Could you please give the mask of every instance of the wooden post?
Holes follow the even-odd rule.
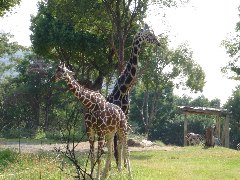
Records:
[[[187,133],[187,123],[188,125],[187,120],[187,113],[185,113],[184,116],[184,146],[187,146],[187,141],[185,137],[186,137]]]
[[[229,115],[226,115],[224,126],[224,132],[225,136],[224,134],[225,139],[225,143],[224,146],[228,148],[229,148],[229,122],[230,118]]]
[[[221,121],[222,123],[221,118],[219,118],[219,119],[218,123],[219,121],[218,128],[219,132],[218,130],[218,137],[220,141],[221,139]]]
[[[220,122],[220,117],[219,114],[216,118],[216,135],[219,140],[221,140],[220,131],[221,133]]]

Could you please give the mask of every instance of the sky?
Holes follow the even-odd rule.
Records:
[[[238,16],[238,6],[240,6],[240,1],[234,0],[190,0],[190,3],[180,8],[172,8],[166,11],[164,22],[160,16],[155,16],[149,20],[149,22],[153,28],[156,34],[164,32],[169,35],[172,47],[176,47],[182,43],[188,42],[187,43],[193,52],[193,58],[204,70],[206,77],[206,83],[203,90],[203,93],[191,94],[189,91],[175,90],[175,94],[181,95],[185,94],[190,95],[195,98],[200,95],[203,95],[211,100],[215,98],[220,98],[223,105],[232,94],[232,92],[239,83],[236,81],[227,79],[226,75],[221,73],[221,67],[225,66],[230,59],[225,50],[221,45],[221,41],[226,39],[230,33],[234,33],[236,24],[240,19]],[[165,24],[161,27],[159,24]]]
[[[156,35],[163,33],[168,35],[171,42],[170,43],[171,47],[174,48],[183,43],[187,43],[190,48],[193,52],[193,58],[203,69],[206,75],[206,83],[202,93],[196,93],[198,94],[191,93],[187,90],[175,90],[175,93],[181,96],[183,94],[191,96],[194,98],[202,94],[210,100],[217,98],[221,99],[221,103],[224,104],[231,95],[235,87],[239,82],[227,79],[220,71],[221,67],[225,66],[230,59],[226,53],[225,49],[220,46],[222,40],[226,39],[231,32],[234,32],[236,22],[240,21],[238,9],[240,4],[239,0],[190,0],[190,3],[180,7],[167,9],[165,11],[165,18],[160,15],[154,14],[148,18],[146,20],[149,26],[152,27]],[[38,0],[22,0],[21,5],[14,10],[14,13],[6,15],[4,18],[0,18],[0,31],[8,32],[14,35],[14,41],[16,41],[20,44],[26,46],[30,46],[31,44],[29,35],[31,34],[30,28],[30,16],[31,14],[35,15],[37,12],[37,8],[36,4]]]

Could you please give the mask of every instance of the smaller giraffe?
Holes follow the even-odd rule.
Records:
[[[132,175],[130,166],[129,153],[127,143],[127,121],[126,117],[121,108],[113,104],[106,101],[104,97],[99,93],[85,88],[78,83],[73,76],[75,73],[67,69],[64,63],[60,63],[54,76],[53,77],[53,81],[65,80],[69,88],[74,94],[91,113],[92,117],[85,117],[85,121],[86,129],[87,134],[90,145],[91,167],[92,172],[92,176],[94,176],[94,168],[95,160],[94,145],[95,135],[99,136],[98,137],[98,141],[97,164],[98,164],[97,179],[100,179],[101,160],[102,150],[104,143],[105,138],[107,142],[108,154],[104,170],[102,174],[101,179],[105,179],[109,171],[112,155],[112,145],[114,134],[117,133],[119,137],[120,141],[118,148],[119,150],[119,157],[118,170],[121,171],[122,167],[122,163],[120,159],[127,159],[127,166],[130,178],[132,180]],[[123,155],[120,153],[123,152]],[[88,114],[85,115],[88,116]]]

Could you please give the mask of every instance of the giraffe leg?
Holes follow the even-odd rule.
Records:
[[[93,129],[92,125],[94,121],[93,117],[91,116],[89,112],[85,114],[85,121],[86,131],[88,139],[90,146],[90,155],[91,171],[91,178],[94,178],[94,167],[96,163],[95,162],[95,152],[94,148],[95,136],[95,131]]]
[[[93,139],[89,139],[90,147],[90,153],[91,167],[91,176],[93,179],[94,175],[94,169],[95,159],[94,144],[94,139],[92,140]]]
[[[100,135],[98,135],[98,145],[97,160],[98,168],[97,175],[97,179],[100,180],[101,165],[102,163],[102,157],[101,157],[103,153],[104,140],[104,136]]]
[[[128,148],[127,142],[127,138],[125,137],[123,140],[123,147],[124,145],[123,149],[124,159],[126,160],[126,164],[129,174],[129,178],[132,180],[133,179],[131,169],[130,162],[130,158],[129,160],[130,154]]]
[[[118,147],[118,171],[120,172],[122,169],[122,156],[123,146],[121,138],[119,138]]]
[[[102,176],[101,180],[102,179],[106,179],[108,175],[108,173],[110,170],[112,155],[113,148],[112,150],[113,142],[113,137],[109,137],[108,136],[107,141],[108,155],[106,161],[105,166]]]

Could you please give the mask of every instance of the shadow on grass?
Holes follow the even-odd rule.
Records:
[[[203,146],[202,150],[203,149],[213,149],[215,147],[213,146]]]
[[[154,155],[146,154],[131,154],[130,158],[132,159],[141,160],[151,159],[153,156]]]

